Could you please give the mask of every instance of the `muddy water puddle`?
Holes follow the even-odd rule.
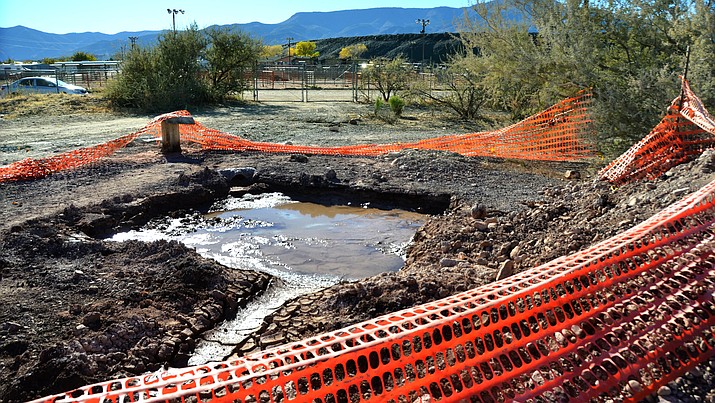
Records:
[[[191,365],[222,359],[231,353],[232,348],[260,326],[264,318],[288,300],[345,281],[355,280],[388,271],[397,271],[403,266],[406,247],[417,229],[427,218],[423,215],[400,210],[382,210],[361,206],[327,206],[311,203],[297,202],[280,193],[270,193],[258,195],[246,195],[240,198],[229,198],[216,203],[206,215],[195,214],[179,218],[166,218],[152,221],[142,229],[117,234],[111,239],[118,241],[133,239],[148,241],[163,239],[176,240],[196,249],[201,255],[214,259],[229,267],[267,272],[277,278],[269,290],[238,313],[235,319],[224,323],[205,336],[205,341],[198,344],[195,356],[189,361]]]

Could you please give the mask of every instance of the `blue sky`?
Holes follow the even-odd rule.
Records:
[[[102,1],[74,0],[48,1],[43,0],[27,2],[16,0],[0,0],[0,27],[11,27],[20,25],[46,32],[61,34],[72,32],[98,32],[113,34],[124,31],[161,30],[171,28],[172,20],[167,8],[185,10],[185,14],[176,14],[176,27],[185,27],[195,21],[200,29],[215,24],[245,23],[257,21],[264,23],[276,23],[284,21],[297,12],[322,11],[329,11],[383,7],[428,8],[441,6],[456,7],[464,7],[474,4],[474,0],[363,0],[351,2],[328,0],[250,0],[169,0],[165,1],[143,0]]]

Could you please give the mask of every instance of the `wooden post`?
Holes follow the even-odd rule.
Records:
[[[162,152],[167,153],[174,153],[181,152],[180,141],[180,137],[179,124],[194,124],[194,120],[193,117],[173,117],[162,121],[161,124],[162,146]]]

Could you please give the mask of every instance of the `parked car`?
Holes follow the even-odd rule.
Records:
[[[55,93],[78,94],[86,94],[87,90],[83,87],[70,84],[57,79],[44,77],[26,77],[8,84],[3,84],[0,88],[0,92],[7,94],[8,93]]]

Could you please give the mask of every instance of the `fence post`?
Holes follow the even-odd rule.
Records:
[[[307,95],[306,82],[306,66],[304,62],[302,66],[301,79],[301,94],[302,102],[307,102],[306,95]]]
[[[161,149],[163,153],[176,153],[181,152],[180,141],[180,135],[179,124],[195,124],[193,117],[181,116],[183,117],[173,117],[162,121],[161,124],[162,148]]]
[[[56,66],[54,70],[55,81],[56,91],[58,95],[59,93],[59,87],[58,70]]]
[[[260,68],[259,64],[257,62],[254,64],[253,85],[253,98],[254,102],[258,102],[258,91]]]
[[[352,73],[352,80],[353,100],[354,102],[358,102],[358,87],[357,66],[357,62],[353,60]]]

